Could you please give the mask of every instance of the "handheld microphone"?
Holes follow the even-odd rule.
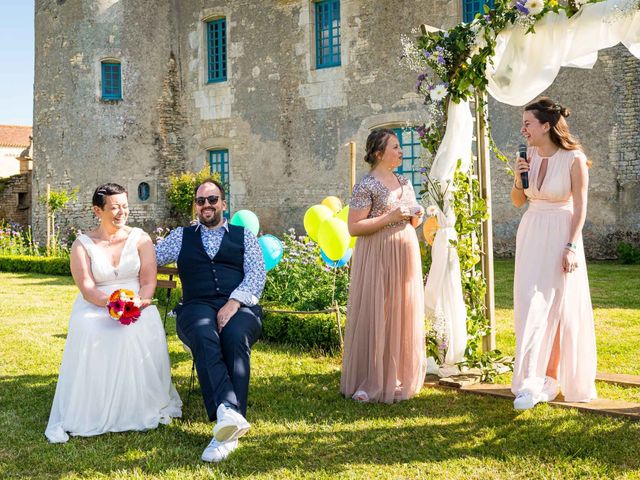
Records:
[[[523,189],[528,189],[529,187],[529,183],[528,172],[524,171],[526,172],[521,172],[521,178]],[[523,158],[526,162],[527,158],[527,146],[524,144],[520,144],[519,147],[519,157]]]

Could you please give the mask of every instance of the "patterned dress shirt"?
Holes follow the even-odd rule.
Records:
[[[264,288],[266,278],[266,274],[263,256],[258,240],[252,232],[244,228],[244,279],[236,289],[230,294],[230,299],[234,299],[246,306],[253,306],[257,304]],[[177,227],[165,239],[159,240],[155,248],[158,266],[176,262],[182,246],[183,227]],[[208,256],[213,259],[218,252],[225,232],[229,231],[228,223],[225,219],[223,225],[214,229],[207,228],[200,224],[195,229],[200,231],[203,245]]]

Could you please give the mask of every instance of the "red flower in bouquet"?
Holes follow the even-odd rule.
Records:
[[[107,306],[107,308],[111,317],[123,325],[129,325],[137,321],[141,315],[140,304],[140,300],[133,291],[124,289],[118,289],[111,294]]]

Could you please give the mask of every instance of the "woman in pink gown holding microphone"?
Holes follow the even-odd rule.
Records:
[[[514,408],[520,410],[531,408],[540,402],[552,401],[561,391],[567,402],[587,402],[595,398],[596,350],[593,315],[582,238],[582,230],[586,216],[588,181],[588,161],[576,139],[572,136],[565,120],[570,112],[545,96],[525,107],[521,132],[528,142],[527,159],[518,158],[514,183],[511,193],[512,202],[517,207],[529,204],[517,231],[514,288],[514,308],[516,339],[516,356],[511,390],[516,396]],[[529,185],[524,184],[522,175],[526,171]]]

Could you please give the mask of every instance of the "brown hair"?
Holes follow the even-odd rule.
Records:
[[[525,111],[530,111],[541,124],[549,123],[550,127],[549,133],[551,141],[557,146],[566,150],[578,150],[583,151],[581,144],[570,132],[569,127],[565,119],[569,117],[571,113],[570,110],[560,104],[555,102],[548,97],[541,97],[536,100],[525,107]],[[592,162],[587,159],[587,166],[590,167]]]
[[[393,130],[386,128],[373,129],[366,140],[366,151],[364,159],[373,168],[378,162],[377,154],[384,151],[390,136],[397,136]]]
[[[197,195],[197,192],[200,187],[205,184],[208,183],[215,184],[213,185],[217,186],[221,193],[221,200],[225,200],[225,191],[224,186],[220,182],[213,178],[210,177],[205,179],[196,185],[194,189],[194,195]]]
[[[96,188],[92,197],[92,205],[104,209],[106,202],[106,197],[123,193],[127,195],[127,190],[122,186],[118,184],[114,183],[106,183]]]

